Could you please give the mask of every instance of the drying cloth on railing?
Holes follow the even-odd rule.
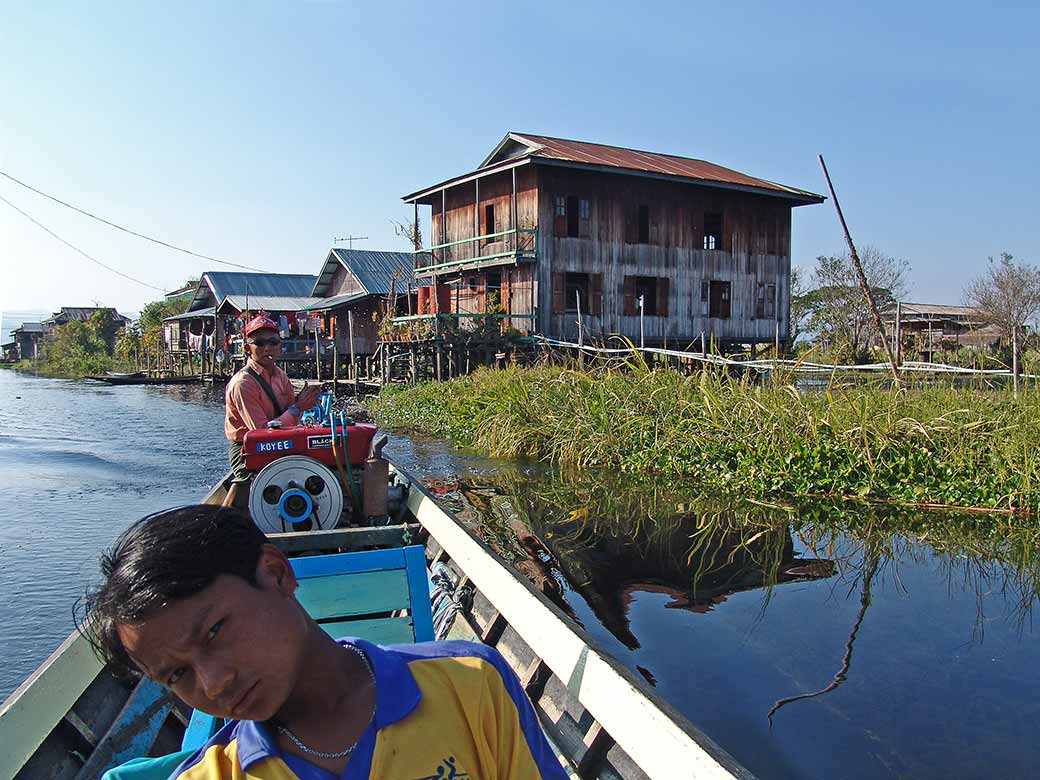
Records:
[[[435,563],[432,568],[430,579],[434,587],[431,595],[435,640],[442,640],[446,638],[459,612],[468,613],[472,606],[473,588],[468,585],[458,589],[456,580],[448,567],[443,563]]]

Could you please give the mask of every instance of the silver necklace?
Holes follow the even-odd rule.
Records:
[[[341,751],[333,752],[319,751],[308,746],[287,727],[281,724],[275,724],[277,731],[291,740],[296,747],[306,754],[325,760],[347,757],[357,747],[357,741]],[[347,644],[346,648],[356,653],[361,660],[371,680],[374,688],[376,682],[374,672],[365,654],[355,646]]]

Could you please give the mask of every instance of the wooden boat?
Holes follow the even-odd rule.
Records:
[[[457,613],[447,638],[479,640],[496,647],[518,674],[550,739],[574,778],[738,778],[752,780],[752,774],[655,693],[645,680],[605,654],[572,619],[447,512],[419,482],[391,462],[391,480],[404,487],[403,523],[380,527],[350,528],[270,535],[273,542],[290,554],[399,547],[409,541],[423,543],[427,565],[451,574],[458,586],[472,589],[472,606]],[[138,756],[167,754],[179,749],[191,714],[149,680],[134,685],[114,678],[98,661],[83,638],[74,632],[0,707],[0,780],[95,780],[106,769]],[[227,494],[224,481],[205,498],[206,503],[221,503]]]
[[[200,381],[198,376],[151,377],[143,372],[125,373],[127,374],[113,373],[99,375],[87,376],[86,379],[113,385],[171,385],[196,383]]]

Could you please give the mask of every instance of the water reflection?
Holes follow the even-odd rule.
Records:
[[[664,696],[762,778],[1024,776],[1040,755],[1028,725],[1009,713],[1040,711],[1040,654],[1030,640],[1038,587],[1037,531],[1021,520],[821,503],[785,506],[707,498],[669,486],[624,483],[615,476],[575,481],[546,470],[502,463],[457,473],[433,470],[426,479],[447,506],[587,629],[610,652],[658,686]]]

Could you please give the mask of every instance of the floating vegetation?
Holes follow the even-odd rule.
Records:
[[[1040,395],[1026,392],[1017,398],[1003,391],[933,387],[896,391],[881,386],[829,386],[819,391],[801,392],[780,377],[761,385],[709,370],[689,377],[674,371],[653,369],[634,357],[622,368],[581,369],[548,365],[481,370],[450,382],[386,389],[374,406],[384,424],[415,429],[499,457],[537,459],[573,472],[593,468],[656,479],[677,478],[704,491],[773,500],[813,496],[1030,513],[1040,510]]]

